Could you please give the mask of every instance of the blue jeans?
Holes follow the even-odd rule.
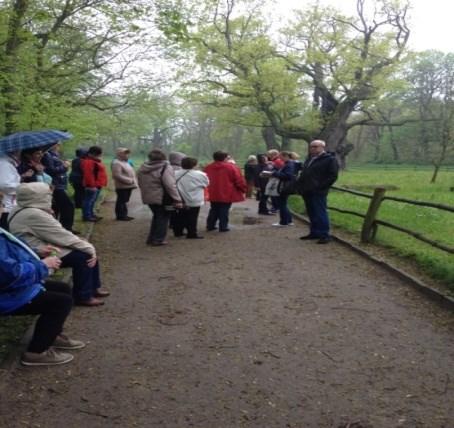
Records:
[[[289,195],[280,195],[278,198],[278,202],[279,208],[278,206],[280,217],[280,222],[278,222],[282,225],[288,225],[288,224],[293,222],[293,219],[287,204]]]
[[[101,189],[97,189],[93,190],[85,188],[84,193],[83,205],[82,207],[83,219],[86,220],[92,219],[95,217],[94,210],[96,202],[97,199]]]
[[[229,211],[232,204],[231,203],[217,202],[211,202],[209,213],[207,219],[207,230],[215,230],[217,221],[219,220],[219,231],[229,231],[228,225],[229,219]]]
[[[310,221],[310,235],[319,238],[329,238],[329,234],[330,228],[327,207],[327,195],[318,193],[308,193],[303,195],[306,211]]]
[[[78,250],[74,250],[60,259],[62,262],[61,267],[72,267],[73,285],[73,296],[76,301],[85,301],[93,297],[97,289],[101,287],[99,267],[98,263],[93,267],[91,268],[87,266],[87,261],[93,256]]]

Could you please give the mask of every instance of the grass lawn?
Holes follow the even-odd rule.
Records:
[[[342,172],[335,186],[348,187],[367,193],[372,193],[374,187],[395,186],[396,190],[387,190],[387,195],[454,206],[454,169],[448,168],[441,171],[435,184],[430,183],[431,167],[409,167],[364,166],[362,167],[353,167],[346,171]],[[454,213],[431,208],[421,207],[403,203],[385,200],[382,204],[377,218],[419,232],[429,238],[452,247],[454,246]],[[454,255],[434,248],[406,234],[384,227],[379,225],[375,243],[394,249],[395,254],[415,260],[421,268],[431,276],[443,282],[454,291]],[[369,199],[338,191],[332,191],[329,195],[328,202],[329,206],[357,211],[365,214],[369,203]],[[363,218],[331,211],[330,216],[332,224],[358,234],[358,240]],[[291,206],[297,212],[305,212],[301,198],[291,197]]]

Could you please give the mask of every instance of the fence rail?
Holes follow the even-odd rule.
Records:
[[[378,212],[383,201],[388,200],[419,206],[437,209],[450,212],[454,212],[454,207],[448,205],[422,201],[418,201],[404,198],[385,196],[386,189],[379,187],[374,189],[374,194],[367,193],[336,186],[333,186],[333,190],[343,192],[370,199],[371,200],[366,214],[331,206],[327,207],[331,210],[360,217],[364,219],[361,231],[361,242],[367,243],[372,242],[375,238],[378,226],[382,226],[405,233],[417,239],[443,251],[454,254],[454,247],[449,246],[431,239],[416,231],[385,221],[377,219]]]

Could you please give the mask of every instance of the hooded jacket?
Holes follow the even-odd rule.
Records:
[[[2,155],[0,158],[0,191],[3,195],[2,203],[4,207],[4,212],[10,212],[16,204],[16,188],[19,186],[21,178],[16,168],[17,164],[16,160],[12,157],[7,155]]]
[[[177,190],[174,171],[167,161],[163,160],[158,161],[147,161],[139,168],[138,175],[138,183],[141,193],[143,203],[150,205],[163,205],[164,191],[172,198],[174,202],[182,202],[181,198]]]
[[[7,314],[16,310],[28,303],[38,294],[43,290],[43,286],[42,281],[48,276],[49,272],[47,267],[31,249],[4,230],[0,228],[0,314]]]
[[[183,153],[179,152],[170,152],[169,155],[169,162],[172,167],[174,170],[175,171],[182,169],[181,164],[182,159],[186,157],[187,156]]]
[[[208,189],[209,197],[210,201],[214,202],[231,203],[244,201],[247,188],[246,182],[239,168],[234,164],[224,161],[215,161],[206,166],[205,170],[210,182]]]
[[[67,188],[68,178],[67,174],[68,170],[63,161],[60,157],[59,154],[53,151],[49,150],[43,156],[41,162],[45,167],[45,171],[48,175],[52,177],[52,183],[56,189],[60,190],[64,190]]]
[[[36,248],[42,245],[52,244],[60,249],[57,255],[59,257],[64,257],[72,251],[77,250],[84,252],[92,256],[97,255],[93,245],[75,235],[71,232],[63,228],[59,221],[54,218],[51,211],[52,193],[48,185],[44,183],[35,182],[37,183],[24,183],[19,186],[17,190],[17,205],[9,215],[9,227],[12,233],[24,241],[32,248]]]

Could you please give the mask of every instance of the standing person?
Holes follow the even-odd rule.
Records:
[[[279,170],[280,169],[284,166],[284,162],[280,159],[279,155],[279,151],[275,149],[272,149],[268,150],[267,155],[269,161],[275,170]],[[271,213],[275,213],[279,211],[280,207],[279,206],[279,197],[277,196],[270,196],[271,201],[272,205]]]
[[[246,198],[251,198],[252,196],[253,190],[255,186],[255,181],[257,165],[257,157],[253,155],[250,155],[247,160],[246,164],[244,166],[244,175],[247,185]]]
[[[21,364],[29,366],[58,365],[67,363],[73,360],[73,354],[61,352],[57,349],[71,350],[83,348],[85,344],[80,341],[71,339],[62,333],[64,323],[72,308],[71,288],[62,282],[50,281],[45,281],[51,271],[59,268],[61,263],[60,258],[48,255],[52,249],[47,247],[41,247],[37,250],[44,258],[42,259],[23,242],[0,227],[0,314],[9,316],[34,315],[40,315],[35,325],[31,340],[21,358]]]
[[[148,237],[146,243],[152,246],[161,246],[167,244],[166,237],[170,216],[174,209],[183,207],[182,201],[177,189],[174,171],[170,165],[164,152],[159,149],[153,149],[148,155],[148,160],[139,168],[138,175],[138,182],[141,193],[143,203],[149,206],[153,214]]]
[[[309,155],[302,166],[302,170],[298,179],[297,186],[299,192],[302,196],[310,222],[310,233],[299,238],[303,240],[318,239],[318,244],[326,244],[331,240],[329,232],[330,230],[329,219],[327,209],[327,196],[329,189],[337,179],[339,167],[335,155],[325,151],[325,142],[321,140],[313,140],[309,146]]]
[[[269,211],[267,206],[268,196],[265,191],[269,178],[262,174],[265,171],[272,171],[272,165],[268,161],[268,157],[264,154],[259,154],[257,157],[258,161],[255,178],[255,184],[257,191],[259,203],[258,206],[258,214],[263,215],[272,215]]]
[[[278,170],[274,170],[271,174],[272,177],[276,177],[282,182],[286,182],[294,180],[294,161],[290,157],[290,153],[286,151],[283,151],[278,155],[284,165]],[[280,219],[279,223],[274,223],[273,226],[281,227],[282,226],[293,226],[293,219],[291,214],[288,208],[288,194],[282,193],[277,197],[278,199],[279,211]]]
[[[187,231],[186,239],[202,239],[203,237],[197,234],[197,224],[200,208],[204,203],[204,191],[209,184],[209,180],[207,176],[204,172],[194,169],[197,165],[197,159],[189,157],[184,157],[181,163],[182,169],[175,172],[177,188],[183,200],[185,207],[178,212],[173,228],[175,236],[182,236],[185,227]]]
[[[45,167],[45,173],[52,177],[52,183],[54,187],[53,194],[53,202],[52,207],[54,211],[56,218],[58,218],[64,228],[70,231],[73,231],[74,215],[75,208],[73,203],[66,192],[68,180],[68,176],[67,173],[71,162],[62,160],[60,156],[60,144],[57,143],[50,148],[43,156],[42,163]]]
[[[86,157],[82,159],[81,164],[84,190],[83,209],[82,207],[83,217],[83,221],[94,222],[101,220],[103,218],[95,215],[94,211],[96,202],[102,188],[107,186],[107,176],[105,167],[101,161],[102,153],[102,148],[99,146],[91,146],[88,150]]]
[[[169,153],[169,161],[170,165],[175,173],[177,171],[182,169],[181,163],[183,158],[187,156],[185,154],[180,152],[173,151]],[[178,209],[177,211],[176,209],[171,212],[169,222],[169,228],[173,229],[178,213]]]
[[[81,163],[82,159],[86,156],[87,152],[86,148],[78,148],[75,152],[76,157],[71,161],[71,171],[69,176],[69,180],[74,190],[74,204],[76,209],[81,209],[83,205],[84,190],[83,183],[83,175],[81,167]]]
[[[20,155],[20,151],[8,153],[0,156],[0,193],[2,193],[2,202],[1,200],[2,207],[0,221],[0,225],[3,229],[8,230],[7,220],[9,213],[16,204],[16,190],[20,183],[21,179],[20,175],[17,170],[17,167],[19,163]]]
[[[208,190],[210,201],[210,208],[207,220],[207,231],[215,230],[217,222],[219,221],[219,232],[229,232],[229,211],[232,203],[244,201],[244,197],[247,187],[245,180],[239,168],[228,160],[228,154],[223,151],[216,151],[213,155],[213,162],[206,166],[205,170],[210,182]]]
[[[119,221],[128,221],[133,220],[133,217],[128,216],[128,211],[127,204],[129,201],[133,189],[137,188],[136,177],[135,172],[129,161],[130,150],[127,148],[118,148],[116,151],[116,157],[111,164],[112,176],[114,183],[117,196],[115,208],[116,219]]]

